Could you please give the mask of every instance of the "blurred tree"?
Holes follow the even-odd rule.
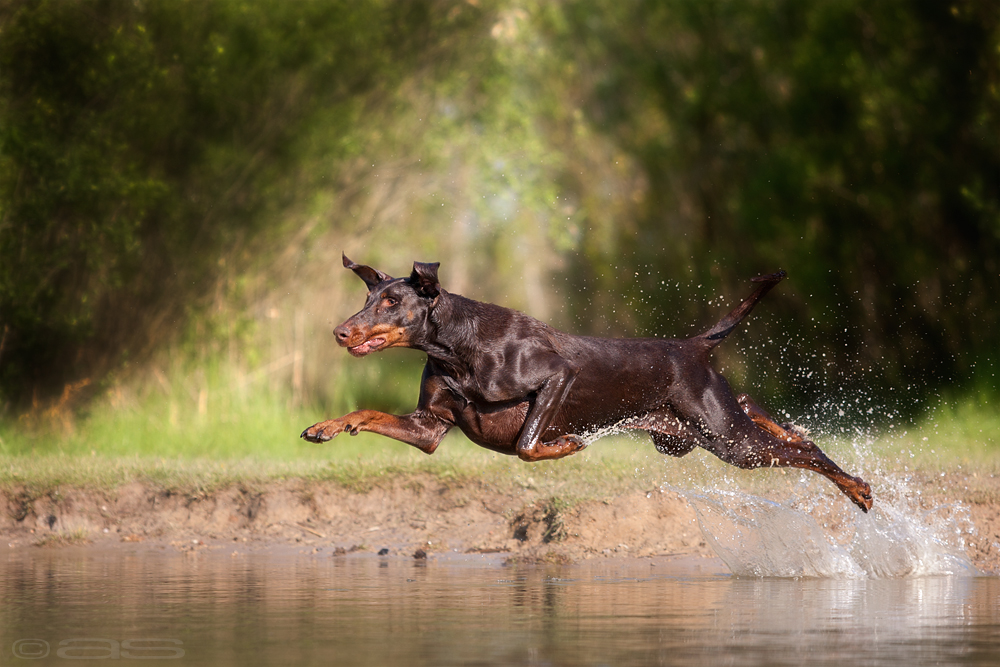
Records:
[[[1000,224],[1000,7],[970,0],[954,2],[651,0],[348,1],[18,0],[0,5],[0,400],[23,405],[94,378],[171,340],[192,321],[199,341],[220,338],[250,300],[296,293],[296,326],[286,326],[272,298],[266,316],[300,341],[345,309],[329,272],[342,248],[396,272],[414,259],[443,260],[442,274],[451,290],[502,302],[582,333],[681,335],[707,325],[747,291],[747,277],[783,266],[793,278],[766,303],[778,315],[754,321],[746,342],[808,337],[780,350],[781,362],[749,364],[727,347],[721,361],[770,391],[795,390],[805,404],[824,391],[831,372],[917,393],[970,378],[998,349]],[[298,381],[320,385],[331,377],[325,356]],[[272,358],[285,358],[290,341],[273,341]]]
[[[625,295],[658,290],[646,277],[653,266],[657,283],[664,275],[721,287],[735,300],[750,276],[783,266],[793,278],[776,297],[784,317],[815,323],[815,341],[779,375],[795,374],[800,389],[820,359],[835,362],[845,375],[864,368],[869,380],[918,392],[970,378],[976,361],[988,363],[1000,346],[996,295],[1000,289],[1000,5],[973,1],[877,3],[852,0],[738,2],[679,0],[625,3],[600,1],[568,2],[547,9],[548,33],[566,56],[579,64],[588,117],[638,160],[650,183],[637,229],[623,233],[623,255],[612,258],[618,274],[639,275],[639,282],[621,288]],[[642,311],[649,329],[660,331],[664,313],[680,312],[704,324],[714,316],[670,298]],[[582,281],[596,270],[589,260],[573,268]],[[780,331],[780,326],[762,324],[766,335]],[[811,393],[825,389],[817,380]]]
[[[278,213],[302,197],[313,180],[300,178],[303,129],[320,111],[339,141],[327,147],[329,163],[357,157],[360,119],[412,71],[450,58],[465,34],[484,31],[482,14],[457,1],[394,3],[352,0],[313,2],[164,1],[64,0],[5,3],[0,10],[0,331],[0,396],[18,403],[60,392],[66,382],[92,375],[98,378],[121,361],[165,342],[202,303],[222,265],[243,262],[288,233]]]

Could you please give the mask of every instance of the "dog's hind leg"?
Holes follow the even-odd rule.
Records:
[[[847,474],[814,443],[792,428],[779,425],[745,395],[737,399],[722,376],[716,375],[714,386],[710,386],[702,395],[711,399],[712,408],[690,416],[688,420],[701,433],[697,443],[728,463],[744,469],[767,467],[792,467],[808,469],[827,477],[865,513],[872,508],[872,495],[870,486],[861,479]]]
[[[737,396],[737,401],[744,412],[756,425],[777,438],[786,440],[788,442],[801,442],[807,436],[807,432],[802,428],[790,423],[778,424],[773,417],[751,399],[746,393]]]
[[[827,477],[865,513],[872,508],[872,494],[870,486],[861,479],[847,474],[822,451],[815,443],[789,431],[782,431],[788,435],[778,438],[759,426],[744,414],[733,415],[733,426],[724,435],[707,435],[707,441],[700,444],[723,460],[738,467],[747,469],[765,467],[792,467],[808,469]]]

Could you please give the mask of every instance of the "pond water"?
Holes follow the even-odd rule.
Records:
[[[320,664],[351,665],[763,665],[1000,664],[1000,578],[976,576],[918,576],[894,579],[733,577],[721,560],[672,558],[590,561],[572,565],[505,566],[496,556],[432,556],[427,560],[359,554],[303,553],[273,549],[234,555],[231,548],[205,549],[193,555],[142,545],[125,545],[119,550],[79,547],[59,549],[11,549],[0,561],[0,664],[63,664],[79,657],[118,662],[153,658],[179,664],[216,665]]]

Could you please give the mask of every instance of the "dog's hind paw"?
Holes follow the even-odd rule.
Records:
[[[873,497],[871,487],[865,482],[858,478],[853,478],[855,483],[849,487],[841,487],[841,489],[863,512],[868,513],[871,509],[873,505]]]

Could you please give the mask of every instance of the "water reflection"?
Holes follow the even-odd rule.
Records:
[[[11,551],[0,565],[0,634],[5,662],[42,645],[16,642],[35,639],[49,644],[49,655],[31,664],[63,664],[71,657],[147,657],[175,658],[179,646],[184,652],[177,664],[423,664],[628,665],[709,663],[739,665],[861,662],[867,664],[997,664],[1000,658],[1000,579],[979,577],[927,577],[886,580],[802,579],[745,579],[724,575],[718,561],[704,561],[705,568],[665,560],[605,561],[560,567],[504,567],[493,561],[394,558],[266,553],[233,557],[216,552],[193,557],[152,551],[34,550]],[[140,643],[151,638],[182,643]],[[103,639],[89,644],[74,641],[82,638]]]

